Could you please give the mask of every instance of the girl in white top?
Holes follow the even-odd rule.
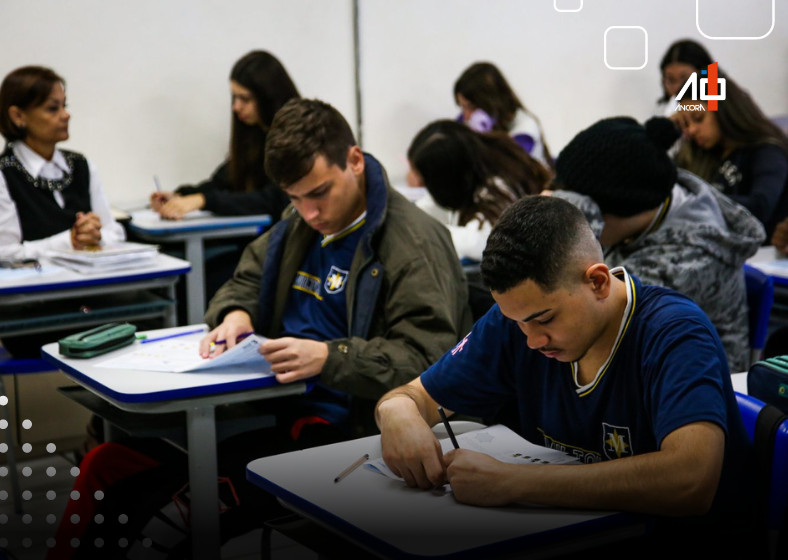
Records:
[[[500,131],[508,133],[527,153],[548,167],[552,167],[552,157],[546,143],[540,123],[536,116],[529,112],[514,92],[499,69],[493,64],[486,62],[478,62],[466,69],[454,84],[455,99],[462,112],[459,119],[477,132]]]
[[[0,132],[8,143],[0,158],[0,259],[40,258],[50,249],[81,249],[118,243],[126,238],[121,225],[114,220],[95,168],[80,154],[57,149],[55,145],[69,138],[68,127],[70,116],[66,109],[65,81],[49,68],[27,66],[11,72],[0,85]]]
[[[480,261],[490,230],[505,209],[524,195],[540,193],[550,181],[551,175],[547,168],[524,152],[509,136],[502,132],[479,133],[456,121],[440,120],[428,125],[417,134],[408,150],[409,169],[408,185],[426,187],[428,194],[418,200],[417,205],[449,228],[458,256],[467,261]]]

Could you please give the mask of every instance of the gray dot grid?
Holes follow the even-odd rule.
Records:
[[[57,516],[50,513],[45,518],[47,523],[51,525],[57,523]],[[46,446],[46,451],[51,454],[57,452],[57,445],[49,442]],[[32,524],[33,516],[25,513],[22,517],[22,522],[27,525]],[[55,476],[58,470],[54,467],[49,466],[45,472],[50,478]],[[22,475],[29,478],[33,473],[33,469],[27,466],[22,469]],[[27,548],[31,547],[33,543],[32,539],[27,537],[22,540],[22,547]],[[26,430],[32,429],[32,421],[26,418],[22,423],[22,427]],[[122,538],[117,542],[120,548],[127,548],[129,544],[127,538]],[[29,453],[33,450],[31,443],[26,443],[21,446],[24,453]],[[55,491],[50,490],[46,492],[46,498],[51,501],[55,499],[57,495]],[[47,547],[52,548],[56,546],[56,540],[50,537],[45,540]],[[31,491],[25,490],[22,494],[22,499],[29,501],[33,496]],[[125,514],[121,514],[118,518],[119,524],[127,524],[129,517]],[[79,538],[72,538],[69,544],[74,548],[79,547],[81,543]],[[94,493],[94,499],[101,501],[105,495],[103,491],[99,490]],[[70,469],[70,475],[76,478],[80,473],[80,469],[75,466]],[[105,541],[101,538],[97,538],[93,544],[98,548],[104,547]],[[0,477],[6,477],[9,473],[7,466],[1,466],[0,471]],[[78,491],[74,490],[69,493],[72,500],[77,500],[81,497]],[[5,514],[0,514],[0,525],[6,524],[10,518]],[[143,547],[148,548],[152,546],[151,538],[145,538],[142,542]],[[102,524],[104,520],[104,515],[98,514],[93,519],[98,524]],[[9,544],[7,538],[0,538],[0,548],[6,548]],[[73,514],[70,518],[71,523],[76,524],[80,521],[79,515]],[[0,500],[7,500],[9,496],[7,491],[3,490],[0,493]],[[7,453],[8,445],[0,442],[0,453]],[[0,406],[5,406],[8,402],[8,398],[0,395]],[[0,429],[7,429],[8,423],[3,419],[0,423]]]

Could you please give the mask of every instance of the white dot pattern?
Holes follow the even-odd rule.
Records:
[[[72,500],[78,500],[80,497],[80,493],[77,491],[75,490],[71,492],[70,496]]]
[[[128,544],[128,543],[127,539],[123,538],[122,537],[119,541],[119,545],[121,548],[125,548]]]
[[[32,426],[32,421],[28,419],[24,419],[22,423],[22,427],[27,430],[28,428],[29,430]]]
[[[95,541],[95,545],[98,549],[99,548],[103,547],[104,543],[103,539],[99,538],[98,537]]]
[[[94,495],[95,499],[100,501],[101,500],[104,498],[104,492],[100,490],[97,490]]]
[[[118,519],[120,524],[126,524],[128,521],[128,516],[125,514],[121,514]]]
[[[32,492],[27,490],[22,493],[23,500],[30,500],[32,497]]]
[[[56,516],[53,514],[48,514],[46,518],[47,523],[52,524],[54,524],[56,520]]]
[[[27,466],[23,468],[22,471],[23,476],[28,477],[32,475],[32,468]]]
[[[54,538],[48,538],[46,542],[46,543],[49,548],[53,548],[56,544],[56,542]]]
[[[22,519],[24,524],[30,524],[32,520],[32,516],[29,514],[25,514]]]
[[[8,400],[7,396],[3,395],[4,396],[0,396],[0,405],[3,406],[7,405],[8,401]]]
[[[50,466],[46,470],[46,474],[50,477],[56,476],[55,475],[56,473],[56,469],[55,468]]]
[[[50,490],[46,492],[46,496],[49,501],[56,499],[56,494],[54,491]]]
[[[50,453],[54,453],[56,450],[56,445],[53,443],[49,443],[48,445],[47,443],[46,450]]]
[[[30,453],[32,450],[32,445],[28,443],[24,443],[26,444],[23,444],[22,449],[24,453]]]
[[[79,546],[80,542],[78,538],[72,538],[71,541],[71,545],[73,548],[77,548]]]
[[[75,466],[70,469],[70,473],[73,477],[77,477],[79,475],[80,471],[81,470],[77,467]]]

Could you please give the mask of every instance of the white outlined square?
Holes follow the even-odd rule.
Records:
[[[555,11],[563,13],[572,13],[581,11],[583,7],[583,4],[584,0],[580,0],[580,6],[576,9],[560,9],[558,8],[558,4],[559,0],[554,0],[554,7]]]
[[[611,26],[605,30],[603,44],[604,42],[604,62],[608,69],[615,70],[638,70],[642,69],[647,65],[648,59],[648,34],[644,27],[638,26]],[[644,61],[642,65],[638,67],[616,67],[608,65],[607,56],[607,40],[608,32],[615,29],[638,29],[643,31],[645,39],[644,44]]]
[[[757,37],[748,37],[750,36],[740,37],[735,36],[727,37],[717,37],[708,35],[702,31],[699,20],[700,4],[700,0],[696,0],[696,27],[702,36],[711,40],[759,40],[764,38],[771,34],[775,26],[775,8],[776,0],[772,0],[772,9],[771,13],[772,17],[771,27],[764,35]]]

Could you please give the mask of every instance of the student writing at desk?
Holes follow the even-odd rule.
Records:
[[[259,457],[376,432],[373,413],[376,400],[389,390],[411,380],[455,344],[471,325],[463,272],[446,229],[390,187],[384,170],[374,157],[361,151],[345,119],[331,106],[316,100],[291,100],[274,118],[266,146],[266,166],[269,176],[281,186],[293,202],[281,222],[248,246],[234,276],[212,299],[205,321],[214,328],[202,342],[203,357],[221,354],[226,346],[231,348],[242,334],[253,330],[272,338],[259,347],[282,384],[310,378],[318,383],[308,395],[265,402],[264,412],[277,415],[277,427],[233,437],[219,444],[219,474],[230,478],[242,503],[222,515],[222,540],[253,528],[279,513],[276,500],[245,480],[245,465]],[[133,440],[124,445],[112,443],[98,447],[85,458],[75,488],[87,497],[100,488],[107,493],[100,505],[90,499],[70,500],[50,558],[65,558],[72,553],[67,544],[74,535],[89,543],[98,536],[110,542],[107,524],[88,526],[95,513],[126,511],[131,525],[115,529],[133,537],[184,484],[186,477],[182,456],[161,443]],[[87,546],[76,550],[76,555],[93,553]],[[81,520],[75,525],[68,520],[76,512]]]
[[[604,264],[601,248],[582,213],[565,200],[531,195],[508,209],[490,234],[482,263],[482,274],[497,303],[462,342],[418,378],[382,397],[376,410],[385,462],[411,486],[427,489],[449,482],[457,501],[483,506],[499,506],[519,501],[563,507],[642,512],[658,516],[650,543],[633,549],[632,543],[604,553],[624,552],[626,557],[673,550],[682,534],[681,554],[743,551],[751,530],[750,445],[740,416],[721,342],[707,316],[688,298],[666,288],[645,285],[625,268],[610,269]],[[513,427],[529,441],[565,451],[579,459],[584,465],[520,466],[506,464],[463,448],[444,455],[430,427],[441,421],[437,407],[491,420],[508,406],[517,409]]]
[[[778,223],[788,217],[788,138],[760,109],[749,94],[731,78],[720,71],[720,77],[726,79],[726,99],[718,102],[718,111],[708,110],[708,101],[692,101],[686,93],[680,103],[684,109],[671,117],[682,126],[685,137],[675,159],[678,166],[699,176],[750,211],[765,227],[768,243]]]
[[[500,132],[479,133],[458,122],[447,120],[440,120],[429,124],[416,135],[408,150],[409,171],[408,185],[426,187],[428,194],[419,199],[416,205],[448,226],[459,257],[477,262],[481,259],[487,236],[500,215],[510,204],[527,194],[538,194],[547,186],[552,176],[548,169],[521,149],[507,134]]]
[[[269,179],[264,170],[264,148],[268,131],[275,114],[288,100],[299,97],[298,90],[282,64],[276,57],[265,51],[252,51],[237,61],[230,72],[230,84],[232,95],[232,126],[229,158],[217,168],[210,179],[195,186],[183,185],[173,192],[153,192],[150,197],[150,207],[167,219],[179,219],[193,210],[207,210],[221,216],[269,214],[275,222],[288,203],[287,195]]]

